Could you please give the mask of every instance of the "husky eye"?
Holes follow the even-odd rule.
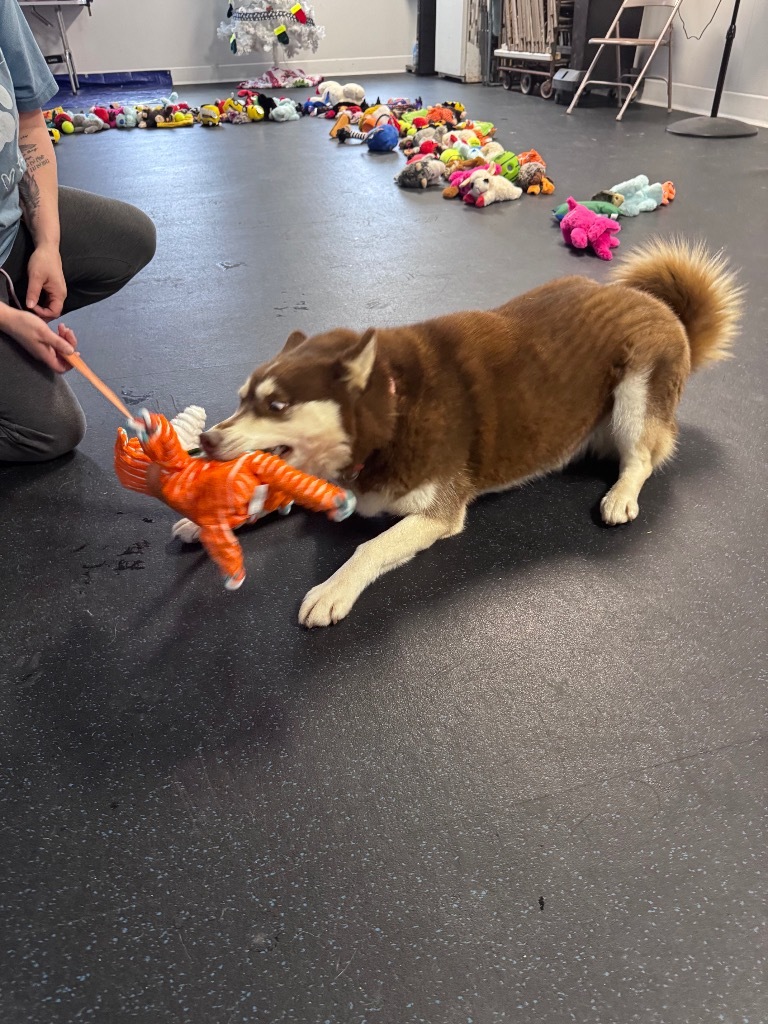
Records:
[[[280,413],[285,411],[289,407],[289,403],[285,401],[275,400],[269,401],[269,407],[270,411]]]

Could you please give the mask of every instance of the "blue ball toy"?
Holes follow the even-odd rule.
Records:
[[[399,140],[399,133],[397,129],[394,125],[388,123],[372,129],[366,136],[366,142],[371,152],[388,152],[393,150],[397,147]]]

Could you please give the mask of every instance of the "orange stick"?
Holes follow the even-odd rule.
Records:
[[[134,420],[135,418],[116,394],[90,369],[77,352],[63,357],[75,368],[109,401],[129,420]]]

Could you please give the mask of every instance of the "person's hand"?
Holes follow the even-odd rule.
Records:
[[[67,288],[63,272],[60,253],[57,246],[45,243],[35,249],[28,263],[28,285],[26,299],[26,306],[28,310],[47,322],[60,317],[67,294]]]
[[[76,351],[77,339],[73,331],[61,324],[56,333],[34,313],[14,310],[12,318],[3,329],[33,357],[58,373],[64,373],[71,369],[71,364],[63,357]]]

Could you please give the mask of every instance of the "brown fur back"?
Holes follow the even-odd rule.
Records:
[[[560,467],[572,457],[611,408],[613,390],[624,375],[657,367],[678,394],[690,368],[686,332],[669,306],[634,289],[601,285],[581,277],[569,277],[545,284],[494,310],[463,312],[402,328],[378,329],[379,354],[397,382],[400,412],[391,444],[371,457],[364,456],[368,444],[361,444],[361,460],[367,463],[359,481],[365,488],[393,488],[401,494],[427,480],[462,480],[467,495],[498,489]]]
[[[655,239],[631,252],[615,270],[612,277],[615,282],[649,293],[667,304],[676,314],[685,328],[691,351],[691,366],[694,371],[702,366],[728,357],[732,341],[737,333],[744,289],[737,285],[735,275],[729,270],[721,253],[712,256],[702,243],[694,244],[678,239],[669,240]]]

